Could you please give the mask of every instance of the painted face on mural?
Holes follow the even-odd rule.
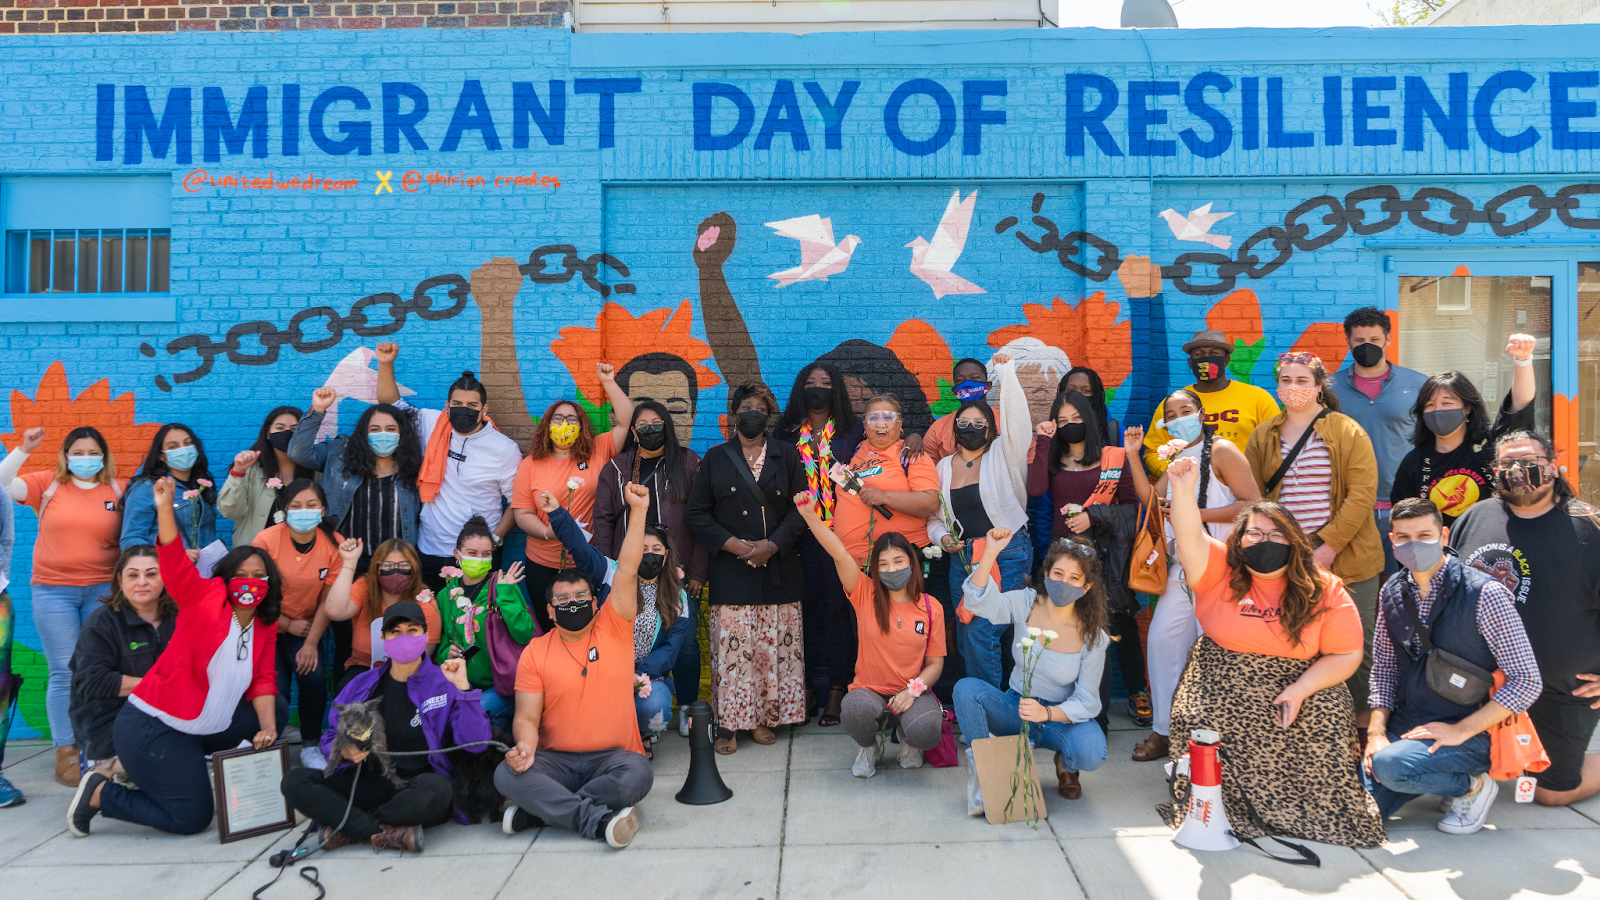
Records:
[[[672,418],[672,423],[680,444],[688,447],[693,435],[693,427],[696,410],[696,398],[687,378],[682,372],[669,370],[658,374],[641,371],[632,373],[627,388],[628,397],[635,402],[647,399],[655,400],[667,408]]]

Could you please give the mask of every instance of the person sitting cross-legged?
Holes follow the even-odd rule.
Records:
[[[427,619],[420,604],[401,599],[384,610],[381,635],[385,661],[355,676],[338,695],[321,739],[322,754],[334,760],[335,746],[342,748],[336,767],[325,769],[297,767],[285,774],[280,789],[296,810],[322,824],[322,850],[330,850],[353,843],[369,843],[376,849],[422,852],[424,827],[442,824],[452,816],[451,763],[444,752],[390,757],[389,764],[400,783],[393,782],[369,751],[337,741],[342,719],[341,709],[351,704],[368,703],[383,723],[388,752],[410,754],[490,740],[491,726],[481,704],[481,691],[470,688],[464,659],[451,659],[437,665],[427,658]],[[483,753],[485,745],[464,747],[467,752]],[[467,817],[459,812],[455,817],[465,825]]]
[[[1488,575],[1463,564],[1455,553],[1445,549],[1449,530],[1432,500],[1412,497],[1395,504],[1389,519],[1396,558],[1404,570],[1385,585],[1380,596],[1370,692],[1372,712],[1362,774],[1383,816],[1388,817],[1416,795],[1432,793],[1450,799],[1446,815],[1436,827],[1450,834],[1470,834],[1482,829],[1499,785],[1486,774],[1490,767],[1490,740],[1486,729],[1514,713],[1525,712],[1541,695],[1544,682],[1511,592]],[[1443,696],[1431,686],[1427,672],[1432,656],[1448,653],[1486,672],[1502,669],[1506,683],[1496,691],[1490,684],[1464,685],[1455,696]]]
[[[597,601],[598,588],[579,569],[563,569],[553,577],[546,599],[555,629],[533,640],[523,652],[517,671],[513,728],[515,744],[494,774],[495,787],[514,804],[504,812],[503,829],[511,835],[542,822],[564,828],[619,849],[628,846],[640,824],[634,805],[648,795],[654,776],[640,739],[634,703],[634,623],[638,609],[638,582],[650,496],[645,486],[630,483],[623,488],[630,508],[628,527],[613,574],[608,601],[602,606]]]

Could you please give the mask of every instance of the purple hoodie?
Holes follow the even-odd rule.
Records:
[[[444,676],[438,666],[424,655],[421,668],[406,680],[407,695],[417,707],[428,748],[433,749],[491,739],[490,721],[481,706],[481,690],[461,691]],[[320,741],[323,754],[331,757],[331,749],[338,722],[338,706],[372,700],[380,680],[390,664],[386,662],[354,677],[338,695],[328,712],[328,726]],[[442,753],[426,757],[434,771],[446,779],[451,778],[452,770],[448,757]],[[468,825],[468,820],[461,808],[455,807],[455,820]],[[468,752],[480,753],[487,749],[486,745],[466,748]],[[444,739],[447,726],[453,742],[446,746]],[[350,764],[340,760],[337,769]]]

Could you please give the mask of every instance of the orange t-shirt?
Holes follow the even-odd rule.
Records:
[[[512,509],[532,509],[548,525],[548,519],[538,508],[539,492],[550,492],[578,522],[592,533],[592,516],[598,481],[602,467],[615,456],[615,445],[611,431],[595,436],[593,453],[586,462],[569,456],[565,458],[547,457],[543,459],[524,458],[519,467],[514,484]],[[529,536],[526,541],[526,554],[528,561],[550,568],[559,568],[562,546],[558,540],[540,540]],[[568,481],[582,478],[582,483],[569,496]]]
[[[919,601],[911,603],[891,603],[888,633],[880,630],[874,607],[874,581],[862,575],[848,596],[857,618],[858,654],[851,690],[863,688],[885,695],[896,694],[921,673],[927,657],[943,657],[947,654],[942,605],[926,593]],[[932,618],[930,631],[929,611]]]
[[[1339,577],[1320,569],[1317,573],[1328,581],[1317,608],[1319,614],[1302,629],[1300,644],[1292,644],[1278,626],[1284,579],[1270,580],[1255,578],[1245,600],[1236,600],[1229,584],[1231,576],[1224,543],[1208,536],[1210,552],[1205,573],[1199,582],[1189,585],[1194,593],[1196,615],[1206,635],[1230,651],[1308,660],[1319,656],[1363,651],[1364,633],[1357,609]]]
[[[873,541],[886,532],[900,532],[918,547],[927,545],[926,519],[896,511],[892,518],[886,518],[869,507],[856,496],[839,489],[832,527],[849,552],[863,566],[870,551],[867,536],[870,521]],[[940,478],[934,461],[925,456],[901,468],[902,440],[882,450],[876,450],[863,440],[849,465],[865,486],[888,491],[939,491]]]
[[[372,663],[372,618],[366,614],[367,582],[364,576],[355,579],[351,586],[350,600],[358,612],[352,618],[352,651],[346,666],[370,667]],[[440,640],[441,624],[437,604],[431,602],[419,603],[424,615],[430,655],[433,648]]]
[[[576,752],[624,748],[643,754],[634,702],[634,623],[617,615],[614,604],[602,604],[587,638],[568,644],[554,628],[529,643],[519,659],[514,690],[545,695],[539,731],[539,749]]]
[[[32,584],[87,587],[110,581],[120,554],[121,515],[116,491],[108,484],[82,490],[70,481],[57,487],[41,521],[33,550]],[[27,488],[26,505],[37,513],[43,494],[54,479],[53,472],[40,471],[19,476]],[[117,479],[118,486],[125,486],[124,479]]]
[[[313,547],[303,554],[294,547],[291,531],[286,523],[280,523],[262,530],[251,541],[252,546],[264,549],[271,557],[279,570],[283,583],[281,614],[291,619],[311,620],[320,606],[323,588],[336,580],[344,564],[337,548],[340,536],[332,540],[319,528],[314,531]]]

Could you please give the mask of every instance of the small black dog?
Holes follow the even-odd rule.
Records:
[[[504,754],[491,746],[486,746],[476,753],[465,750],[455,750],[448,754],[452,772],[451,779],[454,802],[471,823],[478,823],[483,816],[488,816],[491,821],[497,820],[506,800],[494,786],[494,771],[505,758]],[[492,738],[508,746],[514,745],[515,741],[509,731],[498,726],[492,726]]]

